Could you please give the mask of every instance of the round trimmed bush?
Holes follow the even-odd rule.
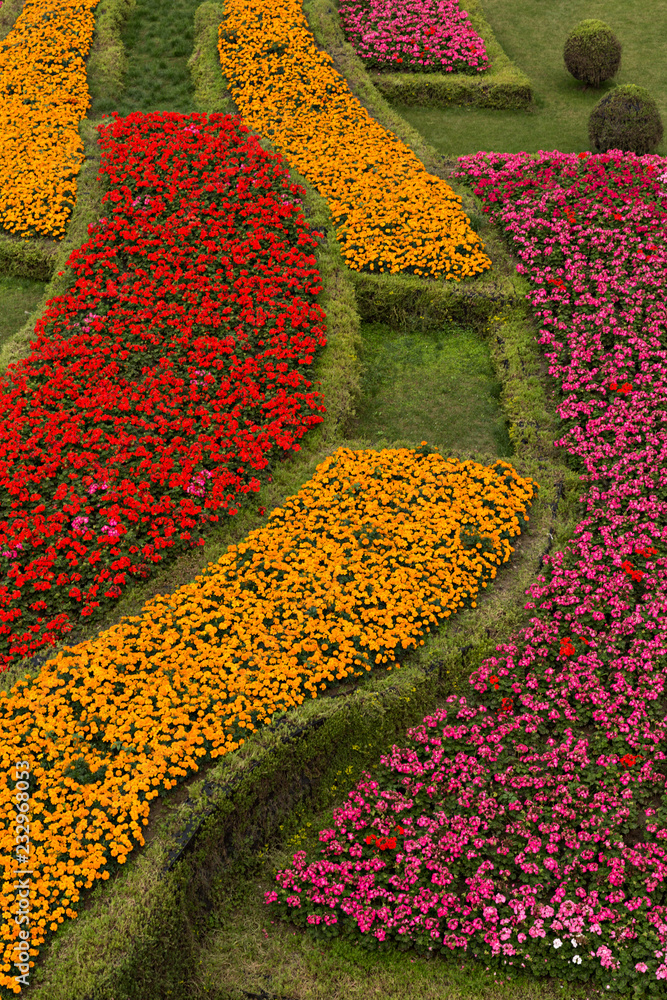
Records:
[[[633,85],[626,85],[614,89],[602,97],[593,110],[589,118],[588,129],[589,140],[599,152],[606,152],[611,149],[619,149],[625,152],[633,152],[639,156],[655,151],[663,136],[663,124],[656,103],[646,89]]]
[[[603,21],[595,19],[588,19],[581,22],[572,30],[565,43],[564,52],[564,59],[567,70],[575,79],[584,83],[584,89],[588,86],[599,87],[601,83],[613,77],[619,69],[621,60],[621,44],[612,31]]]

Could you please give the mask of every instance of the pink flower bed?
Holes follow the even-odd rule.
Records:
[[[474,74],[483,72],[490,66],[483,39],[472,29],[467,12],[461,11],[458,0],[411,0],[398,4],[393,0],[371,0],[370,4],[356,0],[340,0],[339,17],[346,37],[368,68],[397,71],[415,69],[420,72],[455,73]]]
[[[583,480],[582,519],[563,551],[546,558],[545,572],[528,591],[534,616],[525,630],[472,673],[470,696],[455,699],[410,732],[404,746],[384,756],[374,780],[368,774],[334,816],[334,828],[321,831],[321,858],[307,862],[304,851],[277,877],[278,889],[266,894],[268,903],[322,936],[347,933],[370,947],[395,947],[397,942],[446,953],[460,948],[508,972],[521,969],[571,980],[594,980],[621,992],[632,989],[639,995],[662,995],[667,977],[667,714],[667,490],[667,369],[663,342],[667,331],[666,160],[612,151],[606,154],[479,154],[460,158],[457,176],[469,181],[494,221],[504,228],[534,287],[528,296],[540,325],[539,337],[562,392],[558,408],[565,430],[558,442]]]

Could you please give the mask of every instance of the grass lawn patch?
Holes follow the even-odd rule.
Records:
[[[0,350],[7,339],[13,336],[26,322],[26,316],[31,316],[42,298],[43,292],[46,286],[45,282],[22,277],[11,277],[7,275],[0,275]]]
[[[501,386],[493,369],[488,347],[473,330],[458,328],[442,329],[419,334],[395,331],[383,323],[361,324],[362,346],[360,353],[364,402],[348,429],[349,436],[378,442],[400,439],[417,440],[424,436],[444,454],[470,452],[508,457],[513,453],[506,418],[499,408]]]

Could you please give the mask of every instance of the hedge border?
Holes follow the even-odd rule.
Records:
[[[480,0],[463,0],[459,7],[468,13],[473,30],[483,39],[490,64],[487,72],[475,76],[459,73],[394,73],[375,70],[367,72],[370,80],[386,99],[409,106],[428,104],[438,107],[454,106],[530,111],[535,107],[532,83],[529,77],[511,61],[498,42],[490,25],[484,16]],[[337,20],[338,16],[337,0],[334,0]]]
[[[579,478],[551,456],[549,422],[537,420],[532,435],[513,423],[512,435],[519,445],[512,464],[522,473],[538,472],[542,488],[530,512],[533,530],[518,540],[516,553],[474,611],[466,611],[406,658],[399,672],[372,672],[350,693],[318,698],[286,714],[253,736],[234,755],[227,755],[190,784],[186,801],[163,813],[149,847],[134,850],[112,883],[99,885],[90,894],[90,904],[75,922],[62,926],[44,965],[43,990],[36,976],[33,1000],[146,1000],[187,1000],[199,955],[205,944],[208,914],[215,908],[216,882],[264,845],[284,842],[303,821],[333,804],[328,792],[337,772],[353,766],[352,782],[364,768],[371,770],[381,754],[449,694],[463,692],[472,699],[475,692],[467,690],[466,675],[525,622],[524,593],[555,539],[561,546],[575,524]],[[525,310],[516,309],[491,331],[493,357],[505,371],[503,394],[510,412],[537,414],[535,400],[540,388],[541,364]],[[85,976],[81,971],[81,950],[88,951]],[[110,926],[109,913],[117,913],[116,927]],[[549,410],[545,394],[537,403]],[[364,748],[352,753],[352,743]]]
[[[313,815],[330,804],[326,792],[333,771],[350,760],[350,740],[367,730],[371,741],[354,761],[354,777],[362,768],[371,768],[390,741],[421,720],[443,695],[467,688],[465,676],[526,620],[521,597],[555,538],[562,544],[575,525],[578,480],[552,446],[557,419],[543,387],[546,368],[532,332],[530,310],[521,297],[521,281],[486,282],[454,293],[418,279],[405,279],[398,302],[389,302],[398,276],[359,275],[346,269],[329,222],[328,206],[306,180],[291,169],[292,178],[306,189],[304,213],[326,223],[327,240],[315,252],[324,281],[320,301],[326,310],[329,341],[315,368],[324,390],[335,385],[338,406],[308,438],[310,454],[290,463],[305,470],[317,449],[332,449],[340,439],[340,427],[354,407],[360,313],[355,306],[355,284],[368,315],[382,300],[402,324],[421,326],[459,316],[487,332],[496,371],[503,384],[502,404],[511,422],[511,436],[517,450],[511,461],[520,473],[536,477],[542,487],[531,510],[532,531],[518,540],[517,552],[475,610],[457,615],[446,629],[408,656],[398,673],[384,671],[361,679],[355,690],[312,700],[255,734],[238,752],[223,758],[202,777],[184,782],[191,796],[179,806],[176,794],[170,797],[145,849],[136,849],[114,878],[90,891],[77,919],[61,926],[35,967],[29,994],[33,1000],[157,1000],[185,1000],[195,967],[207,910],[215,896],[215,881],[243,855],[270,840],[283,841],[302,819],[303,810]],[[199,29],[190,68],[203,104],[215,86],[210,76],[211,38],[217,49],[217,31],[211,34],[211,3],[197,20]],[[430,312],[415,317],[409,303],[419,287]],[[498,323],[489,314],[500,306],[506,313]],[[26,671],[26,663],[11,669],[15,679]],[[87,950],[90,959],[82,969],[79,956]],[[338,391],[352,377],[347,394]],[[236,113],[229,98],[223,109]],[[507,253],[504,258],[509,272],[512,260]]]

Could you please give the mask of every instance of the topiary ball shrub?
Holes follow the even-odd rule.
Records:
[[[663,136],[663,124],[656,103],[646,89],[632,84],[616,88],[602,97],[593,110],[589,118],[588,129],[589,140],[599,152],[606,152],[611,149],[619,149],[625,152],[633,152],[639,156],[655,151]]]
[[[575,79],[584,83],[584,90],[588,86],[599,87],[601,83],[613,77],[619,69],[621,60],[621,44],[612,31],[604,22],[596,19],[588,19],[579,23],[572,31],[566,40],[564,50],[564,59],[567,70]]]

